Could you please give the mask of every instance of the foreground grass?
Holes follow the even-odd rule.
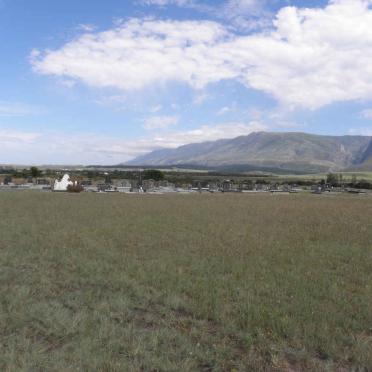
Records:
[[[95,371],[181,371],[310,370],[369,370],[372,366],[372,198],[356,196],[327,197],[311,195],[194,195],[142,196],[86,194],[81,195],[22,192],[2,192],[0,198],[0,371],[65,371],[72,370]]]

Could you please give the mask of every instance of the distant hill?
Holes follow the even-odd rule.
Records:
[[[126,163],[128,165],[157,166],[170,166],[191,165],[210,168],[250,170],[251,169],[266,169],[283,171],[306,172],[314,172],[336,171],[347,168],[372,169],[372,137],[362,136],[326,136],[292,132],[286,133],[257,132],[246,136],[242,136],[232,139],[225,139],[212,142],[208,142],[185,145],[175,149],[163,149],[157,150]]]

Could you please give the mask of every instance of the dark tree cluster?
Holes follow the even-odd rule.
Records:
[[[163,172],[159,170],[153,169],[148,169],[143,172],[143,178],[146,179],[151,179],[155,181],[160,181],[164,180],[165,176]]]

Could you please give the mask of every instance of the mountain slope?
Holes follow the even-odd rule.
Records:
[[[212,142],[185,145],[175,149],[165,149],[157,150],[133,160],[126,164],[135,165],[160,166],[171,165],[192,165],[210,167],[230,167],[234,165],[243,165],[266,168],[268,167],[282,169],[312,171],[316,172],[343,169],[361,164],[372,157],[372,146],[371,137],[359,136],[325,136],[302,133],[280,133],[258,132],[245,136]]]
[[[359,171],[372,171],[372,140],[371,140],[369,145],[365,151],[359,163],[354,164],[351,168],[351,170]]]

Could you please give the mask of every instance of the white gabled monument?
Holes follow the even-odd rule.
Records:
[[[73,185],[73,183],[70,179],[70,175],[66,174],[62,177],[61,181],[57,180],[55,180],[53,191],[67,191],[67,189],[69,185]]]

